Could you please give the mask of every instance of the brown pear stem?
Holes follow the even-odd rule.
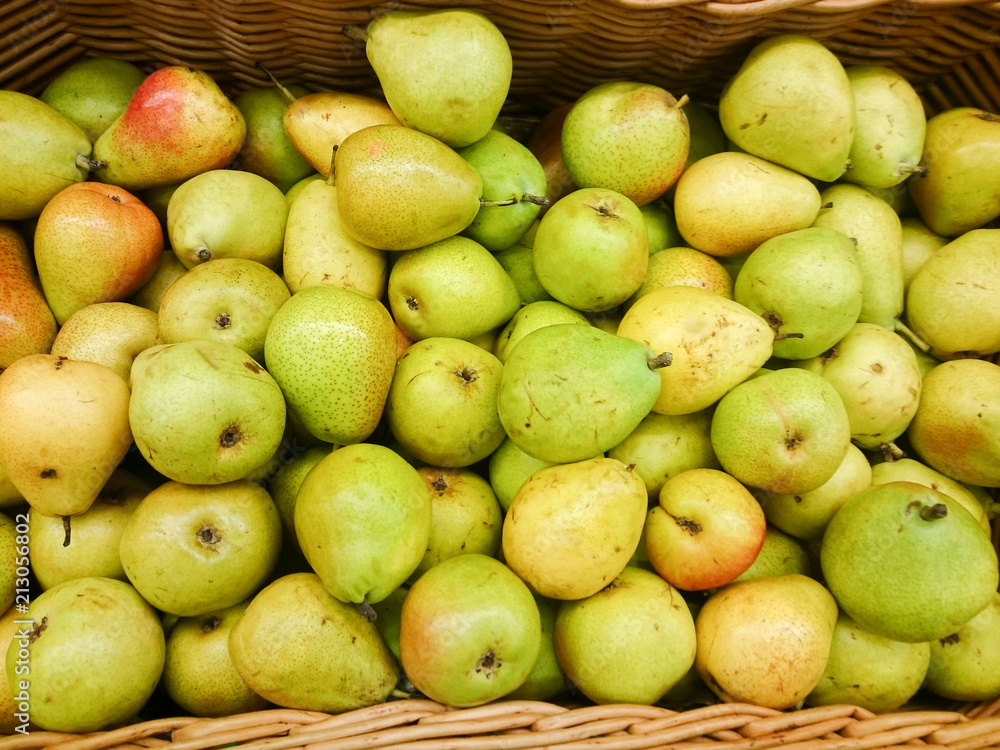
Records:
[[[336,186],[335,169],[336,154],[339,147],[338,144],[333,144],[332,149],[330,167],[330,173],[326,181],[329,186]]]
[[[689,94],[684,93],[676,103],[674,107],[681,108],[690,102]]]
[[[800,332],[792,332],[788,333],[776,333],[774,339],[776,341],[780,341],[794,338],[799,339],[804,338],[804,333]]]
[[[355,25],[346,25],[342,27],[342,32],[345,36],[354,41],[367,42],[368,36],[366,28],[367,27]]]
[[[540,206],[545,206],[549,205],[550,201],[546,196],[539,196],[532,194],[523,194],[521,201]]]
[[[885,462],[891,462],[906,458],[906,453],[893,442],[887,442],[879,444],[879,448]]]
[[[367,622],[374,622],[378,616],[375,611],[367,601],[367,599],[363,599],[361,603],[357,604],[362,615]]]
[[[268,68],[258,61],[254,65],[268,77],[287,99],[289,103],[295,102],[296,98],[273,74]]]
[[[827,201],[823,203],[822,203],[820,207],[820,209],[828,209],[832,208],[834,204],[833,203],[832,201]]]
[[[92,159],[88,156],[82,153],[78,153],[75,160],[76,166],[87,171],[93,171],[107,166],[106,162]]]
[[[672,364],[672,354],[669,352],[662,352],[654,357],[648,358],[647,363],[651,370],[657,370]]]
[[[924,353],[930,352],[930,346],[920,337],[900,320],[895,318],[893,327],[895,331],[902,334]]]
[[[71,542],[71,523],[69,515],[62,515],[62,523],[64,530],[64,536],[63,547],[68,547]]]
[[[897,170],[900,174],[915,175],[918,177],[926,177],[929,172],[927,167],[917,164],[918,165],[908,164],[898,164]]]

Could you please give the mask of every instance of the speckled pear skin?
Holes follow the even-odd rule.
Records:
[[[225,167],[238,153],[246,136],[246,123],[239,109],[230,101],[207,73],[182,66],[168,66],[151,73],[136,90],[125,112],[95,142],[93,159],[107,163],[95,172],[97,179],[132,191],[178,183],[202,172]]]
[[[33,268],[30,253],[24,240],[12,224],[0,223],[0,371],[21,357],[31,354],[48,352],[56,336],[57,326],[54,316],[43,296],[39,282]]]
[[[387,250],[409,250],[433,243],[459,233],[471,224],[479,210],[483,186],[481,178],[474,168],[455,151],[437,139],[401,125],[374,125],[353,133],[345,139],[336,153],[335,172],[338,206],[345,231],[359,241],[371,247]]]
[[[264,346],[266,366],[285,394],[287,403],[306,429],[317,439],[340,445],[362,442],[373,432],[381,417],[396,362],[396,329],[390,314],[383,304],[360,292],[331,286],[316,286],[297,292],[275,314],[268,329]]]

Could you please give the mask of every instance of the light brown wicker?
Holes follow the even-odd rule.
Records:
[[[712,101],[754,41],[776,33],[797,32],[821,39],[847,63],[885,64],[902,72],[923,94],[930,113],[952,106],[976,106],[1000,112],[1000,2],[962,2],[958,0],[605,0],[438,0],[372,3],[319,0],[0,0],[0,87],[36,93],[66,64],[91,54],[118,57],[150,68],[181,63],[209,71],[230,95],[267,82],[256,64],[261,62],[281,80],[315,89],[372,90],[377,84],[361,47],[341,34],[342,25],[362,24],[384,9],[471,6],[492,17],[508,38],[515,60],[509,110],[542,113],[606,79],[625,78],[650,81],[702,101]],[[410,750],[499,750],[503,748],[617,748],[855,750],[866,748],[935,748],[947,750],[1000,747],[1000,700],[981,705],[914,705],[882,716],[848,705],[780,712],[744,704],[714,704],[681,711],[638,705],[591,706],[503,700],[482,707],[456,710],[425,700],[408,698],[338,715],[280,708],[216,719],[185,717],[154,719],[87,736],[44,732],[0,738],[0,750],[102,750],[106,748],[192,750],[238,746],[244,750],[403,748]]]

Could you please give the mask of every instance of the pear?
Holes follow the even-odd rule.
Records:
[[[26,680],[22,686],[22,679],[12,682],[8,680],[5,668],[0,674],[0,733],[11,736],[17,731],[26,732],[30,729],[37,729],[37,726],[30,723],[30,715],[26,712],[21,712],[19,704],[22,700],[31,699],[27,689],[31,685]],[[16,621],[24,616],[13,607],[9,607],[0,618],[0,653],[6,654],[20,626]]]
[[[769,525],[766,529],[763,544],[754,560],[748,568],[733,580],[737,582],[789,574],[799,574],[812,577],[812,564],[809,553],[802,541]]]
[[[841,397],[849,417],[852,440],[865,450],[874,450],[890,443],[904,433],[919,405],[922,378],[914,351],[904,339],[890,329],[870,323],[859,322],[835,345],[818,357],[796,363],[801,367],[823,376],[833,385]]]
[[[238,347],[221,341],[194,340],[150,348],[135,359],[131,375],[132,394],[129,406],[129,420],[137,448],[150,465],[167,478],[195,485],[223,484],[245,477],[269,460],[280,443],[285,423],[285,401],[281,390],[270,374]]]
[[[542,165],[546,178],[546,197],[549,201],[548,205],[542,207],[540,212],[543,216],[549,206],[578,187],[572,181],[562,156],[561,135],[566,116],[573,105],[571,100],[548,110],[543,116],[527,140],[527,146]]]
[[[536,301],[553,300],[552,295],[547,292],[539,281],[534,268],[533,257],[533,246],[535,235],[540,221],[536,219],[524,236],[509,248],[496,252],[494,256],[510,277],[517,289],[522,306]]]
[[[780,34],[758,43],[744,59],[738,71],[725,85],[719,100],[719,118],[725,134],[734,144],[751,154],[787,167],[813,179],[832,182],[847,170],[854,133],[855,107],[851,85],[843,66],[834,54],[817,40],[797,34]]]
[[[233,627],[251,603],[247,600],[230,606],[198,616],[180,618],[172,627],[166,637],[166,651],[162,682],[167,695],[185,712],[194,716],[217,717],[262,710],[270,706],[269,702],[251,690],[236,671],[229,653],[228,640]]]
[[[573,104],[566,116],[561,133],[562,156],[573,183],[582,188],[597,187],[613,190],[626,196],[639,207],[663,195],[679,177],[686,163],[690,144],[690,128],[683,108],[687,101],[686,96],[678,100],[662,87],[638,81],[612,81],[597,85],[582,94]]]
[[[0,92],[0,106],[5,114],[0,126],[0,162],[5,166],[0,185],[0,221],[37,218],[51,197],[69,185],[85,180],[94,164],[91,160],[92,147],[89,139],[81,128],[43,101],[24,93],[5,90]]]
[[[59,73],[44,89],[39,96],[42,101],[51,106],[76,124],[85,132],[92,143],[123,113],[136,89],[145,78],[145,73],[131,62],[107,57],[92,57],[73,63]]]
[[[821,206],[820,192],[806,177],[791,170],[747,153],[733,152],[720,152],[701,159],[686,169],[677,182],[673,204],[679,232],[689,246],[714,256],[745,255],[770,237],[809,227],[815,219]]]
[[[398,663],[400,657],[399,643],[402,606],[409,589],[404,584],[394,590],[391,594],[380,602],[372,605],[372,609],[375,613],[375,626]]]
[[[913,450],[926,464],[956,481],[983,487],[1000,487],[1000,449],[996,437],[1000,424],[1000,366],[977,358],[948,361],[935,367],[924,376],[920,403],[906,433]]]
[[[537,329],[524,337],[510,353],[503,367],[498,398],[499,418],[507,434],[522,450],[539,459],[559,463],[582,460],[604,452],[623,440],[649,412],[660,392],[660,377],[657,372],[668,360],[640,342],[590,327],[570,323],[552,325]]]
[[[630,307],[641,297],[653,290],[666,286],[673,286],[677,285],[699,287],[729,299],[733,298],[733,279],[725,267],[710,255],[694,249],[683,246],[666,248],[650,256],[645,278],[640,286],[624,304],[625,309]]]
[[[113,579],[90,577],[66,582],[44,592],[32,601],[7,653],[6,666],[7,678],[11,685],[27,682],[30,696],[30,720],[40,728],[56,732],[94,732],[120,725],[136,717],[151,696],[160,678],[165,658],[165,641],[163,629],[153,609],[126,583]]]
[[[178,258],[188,268],[215,258],[237,257],[255,261],[276,269],[280,264],[288,210],[283,194],[274,184],[254,173],[221,169],[202,172],[181,184],[170,198],[167,215],[167,229],[171,245]]]
[[[187,269],[172,250],[165,248],[152,275],[147,282],[128,298],[128,302],[148,309],[157,313],[163,295],[172,283],[187,271]]]
[[[294,293],[311,286],[326,284],[357,290],[378,300],[382,297],[386,289],[388,274],[388,265],[385,251],[369,247],[355,239],[344,231],[337,203],[337,188],[324,180],[313,180],[301,188],[301,192],[290,205],[284,236],[282,262],[282,275],[290,291]]]
[[[871,485],[878,485],[898,481],[904,481],[922,485],[947,495],[958,502],[976,518],[987,534],[991,533],[990,520],[984,507],[973,493],[963,484],[955,481],[914,459],[904,457],[874,464],[871,468]]]
[[[906,293],[906,320],[913,332],[929,346],[931,353],[941,359],[961,357],[983,357],[1000,351],[1000,321],[996,319],[994,303],[996,290],[1000,289],[1000,229],[982,229],[969,231],[940,248],[925,262],[914,276]]]
[[[206,171],[223,168],[236,157],[246,137],[246,124],[242,115],[206,72],[182,66],[165,66],[148,75],[135,91],[122,115],[105,130],[93,145],[93,158],[104,164],[94,171],[100,181],[119,186],[127,190],[138,190],[178,183]]]
[[[309,434],[323,441],[339,444],[361,442],[373,433],[382,415],[396,360],[396,329],[390,314],[382,303],[356,291],[328,286],[316,286],[297,292],[273,317],[265,339],[265,359],[291,410]]]
[[[747,257],[734,281],[734,300],[758,314],[774,329],[773,353],[776,357],[796,360],[807,359],[820,355],[845,336],[858,320],[863,304],[864,275],[854,246],[846,235],[836,229],[813,227],[783,234],[765,241]]]
[[[470,466],[487,457],[500,445],[506,435],[497,412],[497,398],[503,366],[496,356],[472,343],[457,338],[433,337],[418,341],[408,348],[398,360],[386,401],[385,419],[396,440],[417,459],[437,467],[461,467]]]
[[[596,593],[609,584],[621,573],[637,548],[646,516],[647,496],[642,480],[630,467],[614,459],[599,457],[577,462],[551,466],[536,471],[518,490],[504,519],[502,537],[502,549],[507,565],[539,595],[561,600],[581,599]]]
[[[901,219],[903,257],[904,293],[908,289],[913,278],[926,261],[940,248],[948,244],[949,240],[931,231],[922,220],[916,217],[907,217]]]
[[[584,314],[559,302],[552,300],[541,300],[524,305],[515,313],[501,331],[498,337],[494,353],[503,363],[514,346],[530,332],[546,325],[561,323],[573,323],[590,326],[590,322]]]
[[[0,466],[33,509],[47,515],[68,517],[88,510],[132,443],[128,419],[129,385],[110,368],[94,363],[70,360],[46,354],[34,354],[20,358],[0,375]],[[69,519],[64,519],[65,545],[70,543]]]
[[[419,131],[399,125],[377,125],[364,128],[346,137],[336,153],[335,172],[338,205],[344,231],[368,246],[386,250],[408,250],[431,244],[462,231],[472,222],[479,210],[483,186],[481,177],[470,164],[440,141]]]
[[[572,685],[597,704],[623,703],[649,705],[655,703],[685,676],[694,663],[696,643],[695,626],[691,612],[679,591],[654,573],[636,567],[626,567],[606,588],[582,600],[561,602],[555,624],[554,637],[556,657]]]
[[[283,536],[282,551],[294,550],[301,553],[294,527],[294,509],[298,491],[306,476],[316,464],[335,449],[333,445],[325,443],[304,449],[287,459],[274,474],[269,484],[269,491],[277,508],[282,527]]]
[[[285,707],[328,712],[342,712],[380,703],[388,697],[399,677],[398,665],[372,622],[366,619],[357,607],[339,601],[324,588],[318,576],[310,572],[288,574],[274,581],[255,596],[229,632],[229,653],[236,670],[251,690],[272,702]]]
[[[867,630],[892,639],[911,643],[935,640],[950,635],[990,603],[998,584],[997,553],[975,518],[958,503],[942,493],[910,482],[892,482],[873,486],[847,500],[826,528],[820,549],[820,560],[825,581],[843,611]]]
[[[243,146],[237,158],[241,169],[261,176],[274,183],[284,194],[296,183],[314,172],[313,167],[297,149],[286,131],[283,119],[289,102],[284,92],[276,87],[247,89],[233,99],[233,103],[243,116],[247,131]],[[286,90],[295,96],[308,95],[307,89],[299,86],[293,86]]]
[[[545,173],[543,167],[528,148],[510,136],[492,128],[482,138],[456,151],[475,168],[483,183],[482,198],[489,202],[482,205],[471,223],[462,233],[494,252],[510,247],[525,233],[538,216],[542,205],[547,204]]]
[[[520,307],[519,296],[515,284],[494,256],[480,244],[466,237],[454,236],[408,252],[395,259],[389,275],[387,294],[389,307],[397,324],[413,341],[431,337],[450,337],[470,340],[505,325]]]
[[[819,375],[795,368],[770,371],[749,379],[734,388],[720,399],[713,414],[711,429],[711,439],[714,451],[723,468],[744,484],[772,492],[796,495],[816,489],[833,477],[842,462],[850,444],[850,428],[849,419],[840,396],[831,384]]]
[[[554,464],[535,458],[521,450],[509,437],[505,437],[499,447],[489,456],[488,471],[490,483],[505,514],[522,484],[537,470]]]
[[[819,211],[813,226],[837,230],[849,237],[854,245],[863,280],[862,307],[858,320],[865,323],[873,323],[891,329],[902,311],[904,299],[904,280],[901,225],[899,217],[889,205],[860,186],[840,184],[828,187],[821,194],[825,207]]]
[[[562,694],[568,688],[565,675],[556,658],[554,640],[554,628],[560,602],[535,594],[534,598],[539,612],[541,627],[541,645],[538,656],[531,670],[522,685],[504,697],[509,700],[550,700]]]
[[[27,579],[17,573],[17,569],[23,565],[21,572],[26,576],[30,550],[26,547],[28,538],[25,533],[19,535],[17,529],[18,524],[8,515],[0,513],[0,556],[4,560],[5,568],[0,574],[0,611],[7,612],[16,601],[21,602],[28,598]],[[22,522],[21,528],[23,533],[27,527],[22,524],[28,519],[25,514],[18,514],[18,521]],[[22,590],[19,597],[18,587]],[[21,537],[21,546],[17,541]]]
[[[53,342],[49,353],[56,356],[102,364],[112,369],[128,382],[134,358],[145,349],[160,343],[156,313],[142,307],[125,302],[106,302],[90,304],[79,309],[68,318],[60,329]]]
[[[730,584],[712,594],[699,611],[695,622],[697,639],[696,668],[714,694],[726,702],[745,702],[782,711],[800,704],[819,682],[827,662],[838,612],[834,598],[819,582],[799,574],[787,574]]]
[[[919,163],[923,151],[927,122],[922,101],[913,87],[900,73],[884,66],[874,65],[856,65],[845,68],[855,101],[855,130],[850,152],[851,169],[844,174],[844,180],[867,187],[889,188],[901,183],[911,175],[920,171]]]
[[[57,326],[54,316],[45,299],[35,272],[31,255],[26,243],[13,225],[5,222],[0,224],[0,307],[0,371],[21,357],[31,354],[41,354],[48,353],[57,333]]]
[[[644,219],[646,227],[649,253],[651,257],[666,248],[674,247],[683,244],[683,239],[678,230],[671,202],[669,204],[664,196],[651,202],[639,207]],[[671,189],[675,188],[676,184]]]
[[[697,287],[681,286],[665,286],[640,297],[625,313],[618,326],[618,335],[641,343],[657,351],[667,351],[673,355],[671,366],[657,370],[661,381],[659,396],[651,409],[657,413],[677,415],[694,413],[708,407],[762,366],[772,354],[774,335],[765,320],[740,303]]]
[[[280,275],[259,263],[250,259],[222,257],[194,266],[164,293],[157,316],[158,330],[161,342],[169,344],[198,339],[221,341],[240,348],[258,362],[263,361],[265,336],[271,320],[276,312],[291,296]]]
[[[359,604],[379,602],[410,577],[425,554],[431,531],[432,515],[431,490],[415,469],[391,449],[376,444],[357,444],[340,448],[322,459],[303,480],[296,498],[294,516],[296,534],[304,555],[327,589],[340,601]]]
[[[927,121],[925,142],[920,165],[926,169],[926,176],[916,176],[907,182],[912,197],[920,216],[932,231],[946,237],[956,237],[966,232],[980,227],[1000,215],[1000,193],[995,166],[1000,153],[1000,115],[972,107],[956,107],[941,112]]]
[[[806,704],[814,706],[851,704],[875,712],[887,712],[897,710],[914,696],[923,683],[931,659],[931,646],[928,642],[906,643],[873,633],[860,626],[844,613],[840,613],[835,626],[827,665],[819,682],[806,698]]]
[[[508,94],[512,72],[512,56],[504,35],[489,18],[475,10],[457,9],[391,11],[379,15],[368,24],[364,32],[348,27],[345,31],[366,41],[366,55],[379,80],[388,105],[404,125],[432,136],[453,147],[467,146],[485,136],[495,121]]]
[[[930,661],[924,684],[927,690],[942,697],[956,701],[989,701],[1000,695],[1000,650],[997,643],[996,634],[1000,625],[1000,594],[995,594],[987,607],[960,627],[954,633],[930,643]]]

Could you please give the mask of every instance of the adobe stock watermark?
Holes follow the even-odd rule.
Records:
[[[14,717],[17,722],[14,727],[15,732],[27,734],[30,721],[30,655],[29,646],[37,636],[39,631],[31,619],[14,619],[16,628],[11,647],[17,649],[12,680],[10,686],[15,709]],[[15,598],[14,607],[19,615],[26,615],[30,603],[29,582],[29,566],[30,532],[28,515],[24,513],[15,515]]]

